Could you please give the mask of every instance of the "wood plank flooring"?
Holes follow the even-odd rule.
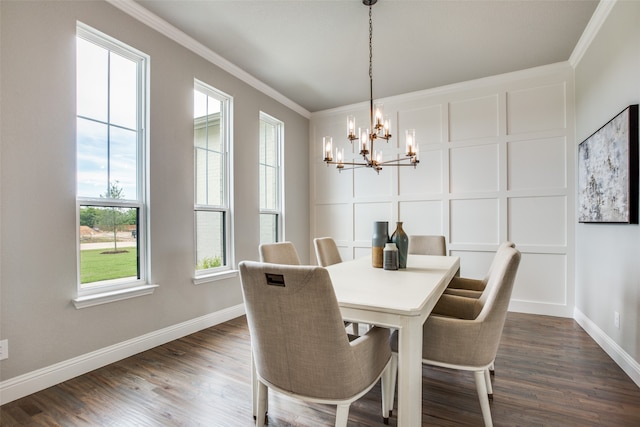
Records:
[[[252,426],[250,391],[250,344],[245,318],[241,317],[144,352],[0,407],[0,423],[1,427],[18,426],[223,426]],[[497,359],[494,383],[494,401],[490,404],[495,426],[601,426],[624,427],[640,426],[640,389],[629,378],[573,320],[509,312]],[[472,374],[428,367],[423,367],[423,426],[483,426]],[[333,425],[335,409],[331,405],[305,404],[272,392],[270,396],[269,426],[316,426]],[[351,406],[349,426],[384,427],[380,413],[380,389],[379,385]],[[397,418],[393,415],[389,425],[396,426]]]

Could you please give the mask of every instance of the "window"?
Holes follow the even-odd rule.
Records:
[[[148,59],[146,55],[78,22],[76,41],[77,117],[76,156],[77,190],[76,195],[78,230],[79,297],[136,287],[146,284],[147,278],[146,216],[145,147],[147,69]]]
[[[196,277],[215,274],[229,269],[232,264],[230,238],[231,234],[230,199],[230,113],[231,97],[201,82],[196,81],[194,91],[194,151],[195,173],[195,198],[194,215],[196,243],[196,258],[195,263]]]
[[[283,123],[267,114],[260,113],[259,159],[260,191],[260,243],[272,243],[281,240],[282,206],[282,194],[281,190],[282,186],[281,161],[280,157],[283,138]]]

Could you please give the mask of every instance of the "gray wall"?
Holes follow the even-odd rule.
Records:
[[[194,252],[193,217],[193,83],[194,77],[234,97],[235,260],[258,259],[259,230],[258,189],[258,128],[260,109],[285,123],[285,177],[286,211],[296,213],[287,217],[285,236],[296,244],[304,261],[309,260],[308,137],[309,127],[307,119],[105,2],[56,1],[0,2],[1,36],[1,271],[0,339],[9,339],[10,357],[0,363],[1,381],[242,303],[238,277],[196,286],[192,283]],[[155,294],[78,310],[70,302],[76,295],[75,152],[75,41],[76,19],[151,55],[150,161],[150,257],[152,282],[160,285]]]
[[[638,363],[640,358],[640,227],[634,225],[578,224],[576,231],[576,309],[620,347]],[[629,105],[640,102],[640,1],[618,1],[575,69],[576,114],[576,143],[581,142]],[[620,312],[621,324],[619,329],[614,326],[614,314]]]

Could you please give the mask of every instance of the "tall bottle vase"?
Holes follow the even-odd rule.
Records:
[[[398,251],[399,268],[403,269],[407,267],[408,247],[409,239],[403,228],[403,222],[396,222],[396,228],[391,237],[391,242],[395,243]]]
[[[388,226],[388,222],[384,221],[378,221],[373,223],[372,248],[372,266],[376,268],[383,268],[383,254],[384,248],[387,242],[389,242]]]

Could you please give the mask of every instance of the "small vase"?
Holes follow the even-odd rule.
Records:
[[[383,252],[384,254],[384,263],[383,270],[398,270],[398,252],[396,247],[394,243],[389,242],[386,245]]]
[[[372,243],[372,266],[378,268],[383,268],[383,251],[386,244],[389,240],[388,229],[388,222],[384,221],[380,221],[378,222],[374,222],[373,230]]]
[[[406,268],[407,264],[408,246],[409,240],[408,236],[403,229],[403,222],[396,222],[397,226],[391,237],[391,242],[395,243],[398,250],[399,269],[403,269]]]

